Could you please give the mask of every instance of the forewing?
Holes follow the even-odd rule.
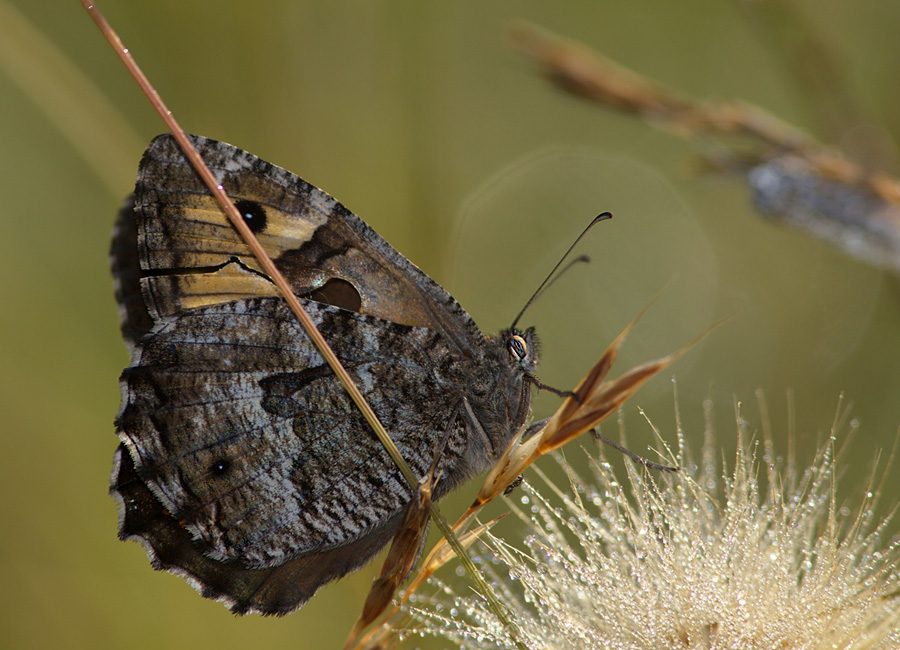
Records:
[[[289,281],[294,293],[391,321],[441,331],[461,352],[471,356],[483,342],[477,326],[453,298],[335,199],[291,173],[228,144],[202,137],[190,136],[207,164],[247,220],[260,242]],[[189,309],[252,296],[278,295],[272,284],[188,162],[171,135],[158,136],[146,150],[140,166],[134,198],[143,293],[149,312],[157,319]]]

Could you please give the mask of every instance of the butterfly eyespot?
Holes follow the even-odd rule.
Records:
[[[226,459],[221,459],[213,462],[209,467],[209,473],[216,477],[221,477],[227,475],[231,468],[231,462]]]
[[[514,360],[522,360],[527,356],[528,352],[527,344],[522,336],[518,335],[512,335],[508,342],[508,349],[511,356]]]
[[[237,209],[250,229],[254,234],[258,234],[264,231],[267,225],[267,217],[265,209],[259,204],[253,201],[247,200],[239,200],[234,203]]]

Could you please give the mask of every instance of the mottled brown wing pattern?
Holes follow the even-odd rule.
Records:
[[[211,558],[224,561],[239,560],[246,567],[267,568],[296,556],[344,544],[376,528],[409,500],[409,488],[396,470],[372,473],[372,467],[392,468],[392,462],[337,380],[279,298],[258,298],[199,308],[169,319],[145,337],[133,365],[123,373],[125,407],[116,422],[138,472],[166,509],[186,527]],[[462,379],[473,370],[453,360],[452,352],[435,332],[356,314],[307,300],[305,308],[351,374],[418,476],[425,475],[440,438],[435,432],[450,435],[440,465],[446,476],[458,476],[457,463],[465,448],[465,427],[448,421],[452,416],[459,420]]]
[[[391,247],[377,233],[329,195],[291,173],[228,144],[196,136],[190,136],[205,161],[242,212],[264,248],[288,280],[296,294],[304,297],[333,285],[354,293],[351,310],[403,324],[427,327],[442,332],[464,353],[477,356],[484,337],[475,323],[445,290]],[[175,314],[184,309],[253,296],[278,295],[275,288],[184,157],[173,138],[166,135],[155,138],[142,158],[135,190],[135,207],[139,223],[138,244],[141,267],[144,271],[143,293],[150,312],[157,317]]]
[[[281,615],[295,610],[313,596],[320,586],[362,566],[390,540],[399,524],[400,514],[389,520],[378,530],[344,546],[302,556],[270,569],[243,568],[238,562],[225,563],[211,559],[201,552],[189,533],[162,505],[136,473],[131,456],[121,444],[115,455],[113,472],[115,493],[122,501],[120,512],[120,529],[123,539],[134,539],[142,543],[155,569],[169,571],[184,578],[205,597],[222,602],[236,614],[255,613]]]
[[[411,491],[357,410],[169,136],[153,140],[142,160],[132,202],[123,207],[113,240],[112,260],[124,336],[132,350],[132,363],[122,374],[122,405],[116,422],[120,441],[110,490],[120,499],[120,537],[142,541],[154,566],[182,575],[205,596],[224,601],[234,612],[286,613],[302,605],[323,584],[365,564],[394,534]],[[355,380],[416,474],[423,477],[441,447],[437,498],[472,473],[487,469],[522,424],[531,401],[526,377],[536,364],[534,334],[526,332],[529,354],[516,360],[507,347],[513,331],[488,340],[451,296],[333,198],[294,175],[222,142],[191,136],[196,146]]]

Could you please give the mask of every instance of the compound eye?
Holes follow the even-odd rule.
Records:
[[[527,357],[528,349],[524,338],[519,335],[512,335],[508,342],[508,349],[510,354],[513,359],[519,361]]]

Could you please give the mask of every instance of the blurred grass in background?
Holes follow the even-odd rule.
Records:
[[[840,392],[846,393],[862,426],[843,463],[845,496],[862,483],[877,450],[890,447],[900,424],[900,297],[894,277],[843,257],[822,244],[766,224],[751,211],[744,188],[731,179],[691,175],[689,146],[626,117],[607,113],[556,92],[502,43],[503,28],[521,17],[594,47],[628,66],[699,98],[742,96],[827,139],[830,103],[799,90],[779,43],[802,43],[804,30],[779,33],[778,3],[767,3],[771,32],[729,1],[668,2],[566,2],[425,3],[108,1],[100,5],[187,130],[233,143],[305,177],[339,199],[456,296],[486,332],[504,328],[581,228],[599,211],[615,214],[578,248],[595,260],[572,271],[531,309],[522,324],[538,326],[543,342],[542,381],[562,388],[571,387],[639,308],[665,289],[625,346],[621,368],[673,350],[723,315],[735,316],[675,366],[688,436],[699,441],[703,398],[716,399],[724,454],[733,449],[733,399],[752,404],[756,387],[766,389],[778,443],[787,450],[788,388],[795,394],[799,457],[806,458],[830,426]],[[107,99],[133,137],[102,116],[96,129],[84,85],[26,35],[25,46],[5,37],[0,78],[0,251],[0,487],[3,528],[0,534],[0,647],[338,647],[357,615],[376,566],[325,589],[300,612],[284,619],[234,618],[222,606],[200,598],[177,577],[152,572],[140,547],[115,540],[116,504],[106,494],[118,401],[117,376],[126,363],[106,260],[109,235],[118,204],[129,191],[143,147],[163,127],[76,1],[12,2]],[[832,49],[848,97],[870,117],[853,128],[897,137],[900,132],[896,63],[900,58],[900,5],[890,0],[857,4],[818,0],[792,3],[798,17]],[[654,437],[636,412],[639,404],[673,441],[672,386],[662,377],[643,389],[626,407],[631,448],[645,454]],[[472,496],[469,491],[443,507],[452,518]],[[557,402],[541,395],[535,413],[546,416]],[[74,101],[53,96],[64,85],[80,93]],[[893,476],[885,490],[900,495],[900,482]],[[69,120],[63,134],[52,119]]]

